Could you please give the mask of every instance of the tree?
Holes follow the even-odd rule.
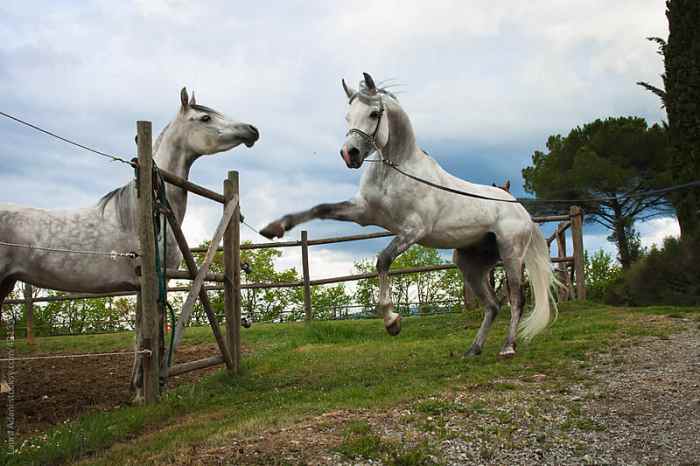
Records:
[[[378,294],[379,286],[377,277],[358,281],[354,297],[354,301],[359,305],[363,307],[363,312],[372,312],[378,303]],[[354,262],[354,272],[358,274],[367,273],[371,273],[375,271],[375,261],[368,259],[365,259]]]
[[[348,294],[343,283],[339,283],[335,285],[321,286],[311,286],[311,299],[313,306],[313,319],[331,319],[336,318],[338,309],[342,309],[350,304],[353,298]]]
[[[437,301],[454,300],[462,300],[462,285],[461,274],[456,270],[445,270],[441,271],[427,272],[392,276],[391,282],[392,292],[392,301],[398,310],[405,313],[410,311],[409,306],[410,302],[417,300],[420,305],[429,305]],[[418,245],[414,245],[395,260],[391,266],[392,270],[443,264],[447,262],[440,255],[438,250]],[[359,281],[355,293],[355,301],[367,310],[375,309],[378,298],[378,280],[375,278]],[[355,272],[360,273],[375,272],[374,261],[365,259],[355,263]]]
[[[558,135],[550,136],[547,142],[547,152],[535,151],[532,160],[532,165],[522,170],[526,191],[536,194],[538,199],[570,199],[584,208],[587,221],[597,223],[612,231],[609,239],[617,245],[620,261],[624,269],[629,268],[635,257],[635,248],[631,239],[635,238],[634,221],[671,213],[672,209],[668,201],[663,195],[648,193],[668,182],[665,170],[669,157],[667,133],[659,124],[648,127],[644,119],[635,117],[622,117],[596,121],[574,129],[565,137]],[[590,202],[585,200],[602,197],[610,199],[597,202]]]
[[[297,290],[290,288],[270,288],[266,289],[241,289],[241,308],[242,314],[246,314],[254,321],[269,321],[277,319],[293,305],[299,301]],[[299,275],[294,268],[281,271],[275,270],[274,260],[283,254],[278,248],[267,248],[263,249],[241,249],[241,264],[248,264],[248,272],[242,273],[241,283],[276,283],[299,281]],[[212,293],[211,301],[217,315],[223,315],[223,290]],[[223,272],[223,252],[217,252],[210,268],[211,272]],[[197,305],[192,318],[195,322],[201,321],[205,322],[201,305]],[[208,242],[204,242],[201,246],[208,247]],[[201,260],[201,252],[197,261]],[[249,244],[249,241],[241,244]]]
[[[700,3],[696,0],[670,0],[666,2],[669,31],[668,42],[656,37],[648,38],[659,45],[660,53],[664,58],[665,72],[662,76],[665,90],[660,89],[643,82],[638,83],[660,97],[667,113],[670,142],[672,147],[670,162],[668,166],[669,178],[678,184],[694,181],[700,179],[700,29]],[[700,189],[692,188],[670,194],[669,198],[675,208],[683,239],[700,236],[700,215],[698,209],[700,198]]]

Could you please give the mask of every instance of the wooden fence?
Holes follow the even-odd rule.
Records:
[[[238,173],[232,170],[223,184],[223,195],[159,169],[160,178],[164,181],[223,205],[223,215],[208,248],[189,248],[179,223],[173,213],[162,205],[156,205],[157,180],[153,176],[151,122],[138,121],[137,125],[138,145],[139,238],[141,243],[140,262],[137,272],[140,276],[141,286],[139,291],[98,294],[70,294],[58,297],[32,297],[32,286],[24,286],[24,300],[5,300],[6,305],[25,304],[28,342],[33,342],[33,303],[137,295],[137,309],[136,324],[139,350],[145,351],[143,362],[143,389],[146,402],[154,402],[159,398],[161,378],[223,363],[233,374],[240,371],[241,290],[289,287],[303,287],[305,320],[313,320],[312,286],[330,284],[374,278],[379,275],[375,272],[349,275],[312,280],[309,265],[309,247],[314,246],[388,237],[394,234],[385,232],[309,240],[307,231],[302,231],[299,241],[272,242],[240,245],[240,218]],[[159,312],[158,299],[159,291],[155,255],[156,241],[152,214],[155,205],[164,215],[182,253],[186,268],[182,270],[166,270],[167,278],[192,280],[191,286],[168,287],[168,291],[187,292],[174,333],[175,349],[181,340],[197,298],[202,303],[221,355],[176,365],[164,352],[164,314]],[[560,293],[559,299],[585,299],[584,257],[582,235],[583,214],[581,208],[573,206],[569,214],[532,218],[537,223],[560,222],[555,231],[547,240],[548,245],[555,241],[559,250],[551,262],[558,264],[559,280],[566,285]],[[240,283],[240,251],[256,249],[300,247],[302,255],[302,280],[283,283]],[[207,290],[224,290],[224,312],[226,333],[222,333],[207,294]],[[452,263],[391,270],[390,275],[414,274],[456,268]],[[218,251],[223,251],[224,273],[213,273],[208,269]],[[573,255],[567,255],[565,234],[568,229],[572,233]],[[201,265],[196,263],[193,253],[205,253]],[[215,286],[204,286],[204,282],[216,282]]]

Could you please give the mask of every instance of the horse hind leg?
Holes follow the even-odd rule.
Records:
[[[487,250],[480,250],[476,248],[456,249],[454,255],[455,262],[462,273],[465,282],[471,289],[473,293],[485,308],[483,321],[471,346],[464,356],[476,356],[481,353],[488,333],[499,311],[499,306],[489,279],[489,273],[497,261],[498,257],[492,254]]]
[[[522,288],[523,276],[523,259],[528,240],[526,237],[523,241],[499,242],[498,246],[500,255],[502,259],[507,283],[508,295],[511,313],[511,319],[508,334],[499,355],[507,357],[515,355],[517,332],[524,304],[524,297]]]

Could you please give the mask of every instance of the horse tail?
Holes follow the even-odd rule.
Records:
[[[531,226],[531,239],[524,256],[525,265],[533,292],[534,300],[534,307],[530,314],[523,319],[520,325],[520,333],[525,340],[529,340],[546,328],[550,321],[553,311],[555,319],[558,311],[552,291],[553,287],[558,284],[551,267],[549,247],[539,226],[533,222]]]

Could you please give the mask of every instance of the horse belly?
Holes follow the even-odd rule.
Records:
[[[138,281],[134,268],[134,259],[123,257],[112,258],[107,256],[84,256],[77,254],[51,253],[54,257],[43,256],[31,259],[21,264],[19,269],[15,275],[20,281],[27,281],[39,287],[63,291],[90,293],[99,293],[115,291],[129,291],[137,289]]]
[[[488,233],[488,229],[481,226],[474,226],[466,227],[458,228],[434,229],[431,233],[424,237],[419,243],[424,246],[428,247],[444,249],[455,249],[470,246],[477,243],[482,240],[485,234]]]
[[[136,249],[125,246],[128,242],[117,226],[86,210],[78,210],[71,212],[52,212],[35,209],[0,210],[0,232],[3,240],[16,245],[0,247],[0,273],[18,280],[28,282],[38,287],[66,291],[92,293],[134,290],[138,282],[134,271],[135,259],[118,256],[113,259],[110,255],[111,251],[128,252]]]

